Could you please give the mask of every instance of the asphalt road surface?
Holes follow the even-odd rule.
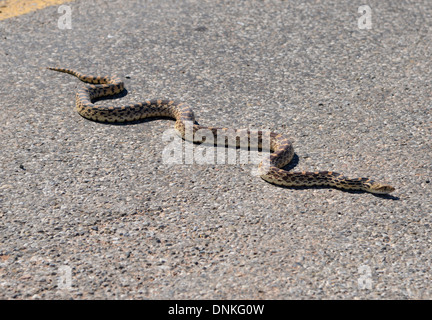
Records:
[[[368,1],[368,8],[363,1],[119,1],[79,1],[58,5],[0,21],[0,240],[0,299],[431,299],[432,131],[431,102],[432,76],[431,1]],[[267,183],[253,174],[256,163],[199,163],[200,156],[206,152],[204,146],[193,146],[193,163],[168,164],[165,157],[173,122],[161,119],[126,125],[103,124],[86,120],[74,110],[75,93],[82,84],[72,76],[47,70],[46,66],[61,66],[96,75],[119,75],[125,82],[128,94],[96,103],[118,105],[156,98],[176,99],[191,104],[199,124],[235,128],[254,128],[284,133],[293,140],[296,154],[292,168],[297,171],[330,170],[354,177],[368,177],[391,184],[397,189],[390,197],[325,188],[280,188]]]

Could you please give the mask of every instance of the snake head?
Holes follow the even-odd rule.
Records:
[[[389,185],[388,185],[375,182],[371,184],[369,189],[368,191],[372,193],[379,194],[387,194],[392,192],[396,189],[395,188]]]

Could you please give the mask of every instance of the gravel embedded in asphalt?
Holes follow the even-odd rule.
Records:
[[[358,7],[365,3],[332,1],[305,3],[301,1],[110,1],[105,3],[80,0],[72,3],[72,29],[59,29],[57,6],[0,22],[1,119],[0,142],[0,299],[145,299],[430,299],[432,186],[431,45],[430,21],[432,4],[425,0],[410,4],[400,1],[370,1],[372,29],[358,29]],[[161,155],[168,142],[161,141],[163,134],[174,126],[172,121],[158,120],[128,125],[110,125],[87,121],[74,111],[75,92],[81,84],[76,78],[44,69],[56,65],[91,74],[115,74],[124,78],[128,94],[118,99],[103,100],[97,103],[119,105],[155,98],[177,99],[191,105],[200,124],[236,128],[254,128],[286,133],[293,141],[298,163],[293,170],[329,170],[355,177],[370,177],[397,187],[391,197],[321,188],[292,189],[276,187],[251,174],[255,165],[193,164],[166,165]]]

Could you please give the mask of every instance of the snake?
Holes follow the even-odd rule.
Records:
[[[273,132],[265,135],[263,130],[235,129],[201,126],[197,123],[192,108],[186,103],[165,99],[152,99],[139,103],[120,106],[114,106],[94,105],[96,98],[119,94],[125,89],[124,83],[119,76],[98,76],[82,74],[74,70],[57,67],[48,67],[47,69],[72,75],[87,84],[78,89],[76,96],[76,111],[84,118],[98,122],[120,123],[137,121],[147,118],[170,118],[175,120],[174,130],[183,140],[199,144],[203,142],[205,138],[196,134],[202,129],[210,131],[216,140],[224,143],[226,147],[241,147],[241,141],[247,141],[249,147],[257,137],[258,143],[258,149],[262,147],[265,138],[269,136],[269,143],[270,153],[266,160],[261,161],[258,166],[259,176],[264,180],[274,185],[285,187],[327,187],[350,191],[354,190],[379,194],[389,194],[396,189],[387,184],[377,182],[369,178],[349,178],[339,173],[331,171],[295,172],[283,169],[292,161],[294,154],[293,145],[285,135]],[[186,134],[189,128],[192,134]],[[219,140],[217,137],[225,137]]]

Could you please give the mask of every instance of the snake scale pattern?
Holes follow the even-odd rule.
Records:
[[[129,122],[154,117],[166,117],[175,119],[175,129],[178,135],[184,139],[196,143],[203,142],[202,138],[195,137],[195,133],[201,129],[210,130],[213,134],[216,142],[218,133],[227,136],[234,134],[234,139],[225,138],[225,146],[230,146],[229,141],[234,141],[237,148],[241,139],[247,139],[250,145],[251,138],[257,135],[259,147],[261,147],[263,136],[263,131],[253,131],[242,129],[233,129],[202,126],[196,123],[193,111],[187,104],[176,102],[172,100],[147,100],[141,103],[122,106],[102,106],[93,104],[94,99],[101,97],[118,94],[124,90],[124,82],[118,77],[84,75],[76,71],[69,69],[48,67],[48,69],[73,75],[83,82],[91,84],[80,88],[76,96],[76,108],[79,114],[85,118],[100,122]],[[392,186],[376,182],[368,178],[360,178],[350,179],[339,173],[329,171],[307,172],[293,172],[282,169],[290,163],[294,154],[294,150],[290,141],[284,135],[270,132],[270,148],[272,152],[265,164],[261,162],[259,166],[259,173],[262,179],[276,185],[291,187],[304,187],[319,186],[332,187],[347,190],[360,190],[377,194],[387,194],[395,190]],[[194,134],[190,136],[186,134],[186,127],[190,123]]]

